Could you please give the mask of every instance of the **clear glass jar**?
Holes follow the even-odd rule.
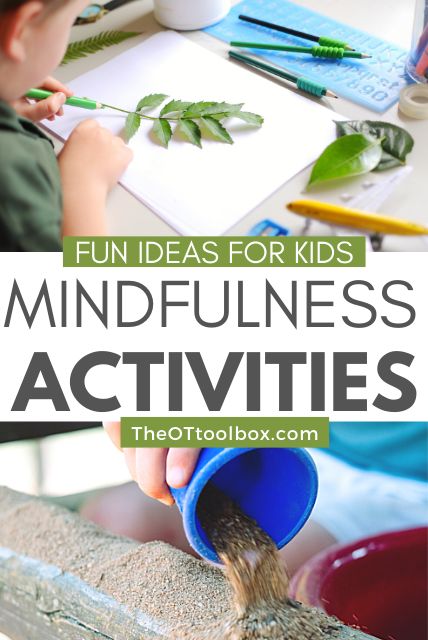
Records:
[[[413,31],[411,52],[407,64],[407,71],[411,78],[417,82],[424,83],[428,83],[428,0],[416,0],[415,18]]]

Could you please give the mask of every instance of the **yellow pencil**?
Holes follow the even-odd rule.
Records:
[[[294,213],[329,224],[334,224],[340,226],[348,226],[356,229],[383,234],[404,235],[428,235],[428,228],[403,219],[394,218],[389,216],[352,209],[337,205],[322,202],[307,200],[300,200],[288,203],[287,208]]]

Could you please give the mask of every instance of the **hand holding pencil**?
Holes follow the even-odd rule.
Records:
[[[34,122],[39,122],[45,119],[52,121],[58,116],[63,116],[63,107],[67,100],[74,94],[68,87],[52,77],[47,77],[43,83],[42,88],[36,90],[39,96],[37,103],[30,103],[26,98],[32,97],[27,95],[26,97],[14,102],[12,105],[20,116],[28,119]]]

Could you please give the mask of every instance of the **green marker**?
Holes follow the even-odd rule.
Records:
[[[84,109],[93,110],[105,108],[103,104],[86,98],[80,98],[72,96],[66,99],[65,104],[70,106],[83,108]],[[32,89],[26,93],[26,97],[31,99],[38,100],[43,100],[48,98],[54,93],[52,92],[40,89]]]
[[[66,99],[65,103],[66,105],[90,110],[105,109],[109,109],[126,114],[135,114],[136,112],[123,109],[115,106],[109,105],[87,98],[81,98],[72,96]],[[48,98],[55,93],[46,90],[38,89],[31,89],[25,94],[27,98],[37,100],[43,100]],[[141,117],[145,117],[141,114],[136,114]]]
[[[299,53],[309,54],[315,57],[335,59],[350,58],[363,59],[372,57],[370,55],[337,47],[320,46],[308,47],[282,45],[268,44],[249,42],[233,41],[229,44],[234,47],[247,48],[277,51]]]

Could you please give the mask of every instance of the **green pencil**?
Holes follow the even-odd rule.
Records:
[[[337,39],[325,36],[318,36],[284,26],[269,22],[245,15],[240,14],[239,17],[240,20],[290,35],[315,42],[322,46],[337,47],[353,51],[356,50],[346,42]]]
[[[315,57],[322,57],[335,59],[348,58],[363,59],[372,57],[370,55],[354,51],[349,51],[342,48],[319,46],[309,47],[282,45],[269,44],[249,42],[233,41],[229,44],[235,47],[267,50],[298,53],[309,54]]]
[[[234,59],[245,64],[267,72],[293,83],[302,91],[319,98],[324,97],[338,98],[338,96],[325,87],[304,77],[299,77],[289,72],[274,66],[236,52],[234,51],[229,51],[229,56]]]
[[[136,113],[114,106],[105,104],[92,99],[72,96],[66,99],[65,103],[66,105],[90,110],[105,109],[110,109],[127,114]],[[53,95],[53,92],[41,89],[31,89],[25,94],[27,98],[37,100],[43,100]]]
[[[72,96],[66,99],[65,104],[72,106],[92,110],[100,109],[104,107],[101,103],[85,98],[80,98]],[[53,92],[45,90],[39,89],[32,89],[26,93],[26,97],[30,99],[39,100],[44,100],[53,95]]]

